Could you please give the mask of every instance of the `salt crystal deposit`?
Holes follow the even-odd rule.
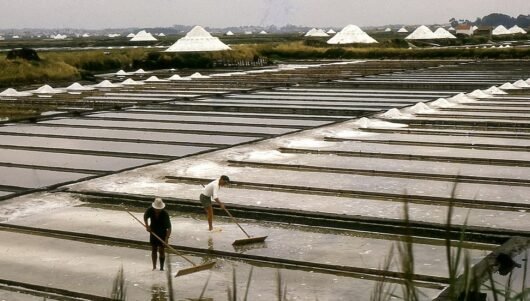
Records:
[[[66,91],[87,91],[94,90],[94,88],[90,87],[86,87],[76,82],[66,88],[65,87]]]
[[[408,40],[416,40],[433,39],[437,39],[437,36],[426,26],[422,25],[419,27],[404,39]]]
[[[165,51],[168,52],[190,52],[213,51],[217,51],[230,50],[230,47],[225,44],[216,37],[214,37],[203,28],[200,26],[196,26],[186,34],[186,36],[178,40]]]
[[[408,33],[408,30],[404,27],[402,27],[396,32],[401,33]]]
[[[370,43],[379,43],[367,34],[361,29],[357,26],[350,24],[342,29],[342,30],[333,37],[326,42],[329,44],[342,44],[363,43],[367,44]]]
[[[516,87],[519,88],[530,88],[530,84],[527,83],[523,80],[519,80],[512,84]]]
[[[508,35],[512,34],[511,32],[502,25],[499,25],[492,31],[492,35]]]
[[[113,88],[122,87],[123,85],[115,83],[113,83],[108,80],[103,80],[103,81],[93,86],[93,87],[98,88]]]
[[[9,88],[0,93],[0,96],[9,97],[21,97],[30,96],[33,94],[29,92],[20,92],[15,89],[11,88]]]
[[[134,42],[135,41],[157,41],[157,40],[152,34],[147,32],[144,30],[143,30],[139,32],[130,39],[130,41]]]
[[[55,89],[48,85],[44,85],[39,88],[31,92],[38,94],[53,94],[64,93],[65,91],[66,90],[59,89]]]
[[[473,91],[470,93],[465,94],[470,97],[477,98],[489,98],[492,96],[488,94],[478,89]]]
[[[414,105],[410,107],[409,107],[402,109],[408,113],[415,114],[416,114],[432,112],[433,110],[433,109],[422,102],[419,102]]]
[[[189,76],[189,78],[196,79],[205,79],[210,78],[209,76],[205,76],[198,72],[197,72],[193,73],[193,74]]]
[[[331,35],[332,34],[336,34],[336,31],[332,30],[334,29],[329,29],[326,33]]]
[[[402,113],[399,109],[395,108],[391,108],[393,109],[390,109],[384,113],[380,114],[379,117],[387,119],[400,118],[407,117],[407,114]]]
[[[452,97],[447,99],[449,101],[455,103],[466,103],[473,102],[476,100],[474,99],[469,97],[462,93],[460,93]]]
[[[148,78],[144,81],[147,82],[165,82],[168,80],[161,79],[156,76],[152,76]]]
[[[231,31],[229,31],[224,34],[227,36],[232,36],[235,34]]]
[[[308,31],[305,35],[307,37],[328,37],[329,35],[321,29],[312,28],[312,29]]]
[[[484,92],[492,95],[504,95],[508,93],[504,91],[495,86],[493,86],[485,90],[484,91]]]
[[[441,27],[434,32],[434,34],[437,39],[456,39],[456,37],[448,31]]]
[[[143,85],[144,83],[140,81],[136,81],[130,78],[127,78],[127,79],[120,83],[123,85]]]
[[[137,70],[132,73],[135,74],[148,74],[152,72],[144,71],[144,70],[140,68],[140,69]]]
[[[446,108],[451,107],[457,105],[455,104],[450,102],[443,98],[441,98],[429,103],[429,105],[432,108]]]
[[[511,34],[526,34],[527,32],[523,29],[516,25],[515,25],[508,30]]]
[[[508,82],[504,84],[499,87],[500,89],[505,90],[512,90],[519,89],[519,88]]]

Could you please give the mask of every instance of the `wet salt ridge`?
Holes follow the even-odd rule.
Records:
[[[414,234],[414,273],[424,300],[432,300],[447,286],[446,221],[450,203],[454,205],[450,235],[455,244],[464,223],[468,232],[463,245],[474,265],[513,235],[529,237],[530,175],[528,108],[530,88],[506,89],[505,94],[456,95],[529,78],[530,64],[509,62],[370,61],[349,64],[323,64],[311,67],[294,65],[274,72],[251,72],[180,81],[150,83],[78,95],[79,100],[130,101],[135,106],[70,115],[52,115],[32,123],[13,123],[1,127],[0,168],[4,169],[0,195],[5,199],[0,205],[3,278],[23,287],[33,285],[90,296],[103,296],[121,264],[125,269],[128,292],[140,300],[148,299],[156,288],[165,285],[165,273],[151,272],[145,232],[122,209],[126,206],[139,217],[157,195],[165,199],[175,229],[170,242],[181,251],[190,252],[197,263],[213,257],[218,260],[205,295],[223,301],[234,268],[242,280],[254,266],[251,294],[258,300],[274,299],[277,269],[282,273],[292,299],[348,300],[357,295],[359,300],[368,300],[376,284],[386,276],[397,285],[405,279],[397,257],[385,268],[385,260],[410,230]],[[208,232],[201,205],[196,199],[205,183],[222,174],[229,175],[234,184],[221,190],[221,198],[252,236],[268,235],[267,243],[235,249],[231,243],[245,235],[217,208],[214,225],[223,231]],[[197,298],[209,274],[203,272],[177,279],[175,290],[183,297]],[[181,258],[172,256],[173,270],[188,266]],[[28,190],[51,185],[59,188],[26,194]],[[406,201],[411,224],[408,230],[403,219]],[[155,72],[159,78],[168,78],[170,71]],[[23,242],[14,249],[6,242]],[[33,273],[18,273],[22,266]],[[90,263],[88,271],[76,267]],[[135,74],[135,81],[146,79]],[[21,257],[22,250],[33,250]],[[53,269],[53,278],[46,276]]]

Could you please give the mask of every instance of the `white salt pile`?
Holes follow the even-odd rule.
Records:
[[[390,122],[377,119],[371,119],[364,117],[363,117],[353,122],[353,125],[359,128],[397,128],[408,127],[408,125],[404,124]]]
[[[438,99],[428,104],[432,108],[446,108],[451,107],[457,105],[455,104],[450,102],[443,98],[438,98]]]
[[[423,25],[421,25],[409,35],[404,39],[409,40],[416,40],[433,39],[437,39],[437,37],[427,26]]]
[[[475,90],[470,93],[465,94],[470,97],[477,98],[489,98],[492,96],[478,89]]]
[[[115,73],[115,75],[120,76],[126,76],[131,74],[127,72],[126,72],[123,70],[119,70],[119,71]]]
[[[336,31],[332,30],[334,29],[329,29],[326,33],[330,35],[332,34],[336,34]]]
[[[148,78],[143,82],[165,82],[168,80],[161,79],[156,76],[152,76]]]
[[[59,89],[55,89],[50,86],[46,84],[37,89],[31,92],[38,94],[53,94],[64,93],[65,91],[66,90]]]
[[[361,29],[358,26],[350,24],[345,27],[333,37],[327,41],[327,44],[345,44],[362,43],[362,44],[379,43],[371,37]]]
[[[512,84],[516,87],[519,88],[530,88],[530,85],[523,80],[519,80]]]
[[[152,72],[144,71],[144,70],[140,68],[140,69],[137,70],[132,73],[135,74],[148,74]]]
[[[484,92],[492,95],[503,95],[508,94],[508,93],[502,90],[495,86],[493,86],[485,90],[484,91]]]
[[[329,35],[321,29],[312,28],[304,35],[307,37],[328,37]]]
[[[435,111],[430,107],[426,105],[426,104],[422,102],[419,102],[414,105],[410,107],[409,107],[402,109],[408,113],[414,114],[429,113]]]
[[[512,33],[502,25],[498,25],[492,32],[492,35],[509,35]]]
[[[395,108],[391,108],[393,109],[390,109],[384,113],[380,114],[379,117],[386,119],[390,119],[405,118],[410,116],[407,114],[402,113],[399,109]]]
[[[217,51],[230,50],[230,47],[225,44],[216,37],[210,36],[212,35],[200,26],[196,26],[186,34],[186,36],[178,40],[165,51],[168,52],[192,52],[213,51]]]
[[[224,34],[227,36],[232,36],[235,34],[231,31],[229,31]]]
[[[0,96],[9,97],[23,97],[30,96],[33,94],[29,92],[20,92],[15,89],[11,88],[9,88],[0,93]]]
[[[68,91],[87,91],[94,90],[94,88],[92,87],[86,87],[76,82],[65,88],[67,92]]]
[[[434,35],[436,36],[436,39],[456,39],[456,37],[448,31],[441,27],[434,31]]]
[[[157,40],[152,34],[147,32],[144,30],[143,30],[139,32],[130,39],[130,41],[157,41]]]
[[[130,78],[128,78],[122,82],[120,83],[123,85],[143,85],[145,84],[141,81],[136,81]]]
[[[196,79],[206,79],[211,77],[200,74],[202,73],[197,72],[193,73],[193,74],[189,76],[189,78]]]
[[[122,87],[123,85],[117,83],[113,83],[108,80],[103,80],[103,81],[93,86],[93,87],[98,88],[113,88]]]
[[[404,27],[402,27],[396,32],[401,33],[408,33],[408,30]]]
[[[477,101],[474,99],[469,97],[462,93],[460,93],[452,97],[447,99],[449,101],[455,103],[467,103]]]
[[[523,29],[516,25],[515,25],[508,30],[511,34],[526,34],[527,32]]]
[[[500,89],[505,90],[510,90],[521,89],[508,82],[504,84],[499,87]]]

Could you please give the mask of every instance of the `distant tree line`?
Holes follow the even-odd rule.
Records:
[[[478,26],[495,26],[502,25],[509,28],[516,25],[522,28],[530,28],[530,15],[520,15],[515,18],[508,15],[497,13],[493,13],[488,15],[481,18],[477,18],[474,22],[467,20],[458,20],[452,17],[449,21],[452,26],[465,23]]]

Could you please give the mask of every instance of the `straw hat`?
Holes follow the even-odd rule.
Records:
[[[161,209],[165,208],[165,204],[162,200],[161,198],[155,198],[154,202],[152,203],[152,207],[155,209]]]

